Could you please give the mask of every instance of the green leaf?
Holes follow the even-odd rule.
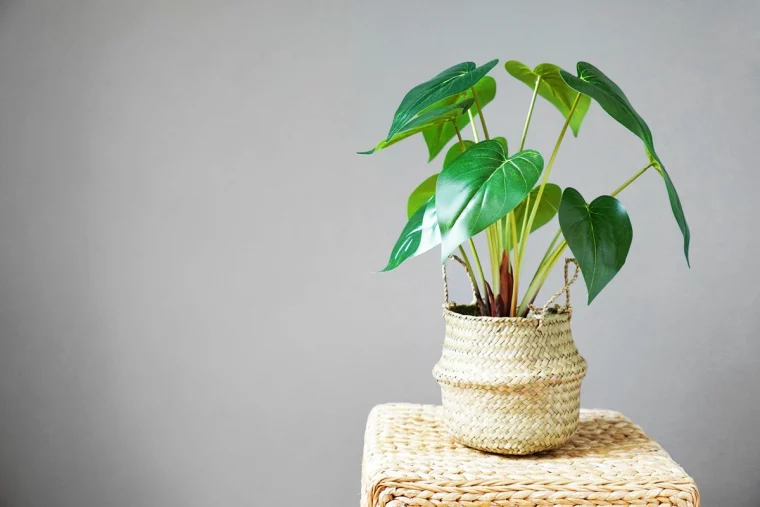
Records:
[[[536,81],[540,79],[538,94],[551,103],[561,112],[563,118],[567,118],[573,103],[578,95],[577,91],[568,86],[563,80],[560,74],[561,68],[555,65],[546,63],[540,64],[532,70],[524,64],[518,61],[511,60],[505,63],[505,67],[508,73],[525,84],[533,90],[536,85]],[[577,136],[583,119],[587,112],[590,104],[590,99],[584,95],[580,100],[571,119],[570,124],[573,134]]]
[[[578,190],[568,187],[563,194],[559,211],[559,221],[564,238],[579,263],[588,291],[588,304],[592,301],[620,270],[625,262],[632,240],[632,226],[626,210],[616,198],[609,196],[599,196],[588,205]]]
[[[424,180],[411,194],[408,199],[407,210],[408,217],[410,217],[435,194],[435,190],[437,179],[439,174],[437,173]],[[444,159],[444,168],[446,167],[463,153],[461,146],[458,143],[451,146]],[[472,141],[464,140],[465,150],[476,144]]]
[[[435,190],[436,184],[439,174],[437,173],[424,180],[411,194],[408,199],[407,210],[408,218],[411,218],[415,213],[417,211],[429,201],[429,199],[435,195]]]
[[[543,157],[535,150],[526,150],[509,157],[502,143],[493,139],[479,143],[467,150],[440,173],[436,188],[439,222],[442,238],[442,261],[461,244],[504,216],[518,205],[533,188],[543,168]]]
[[[462,92],[472,87],[497,64],[499,60],[493,60],[478,68],[473,62],[465,62],[454,66],[442,72],[433,78],[415,87],[407,93],[395,113],[392,124],[386,139],[388,141],[404,129],[406,124],[425,109],[443,99]]]
[[[406,260],[426,252],[439,244],[441,239],[435,204],[435,196],[433,196],[413,214],[404,228],[392,251],[387,266],[381,271],[386,272],[395,269]]]
[[[491,140],[493,140],[499,142],[503,147],[506,155],[507,153],[508,155],[508,143],[505,137],[496,137]]]
[[[457,142],[450,147],[446,154],[444,158],[443,168],[447,167],[452,162],[462,154],[463,152],[459,143]],[[499,142],[503,147],[506,154],[508,151],[508,144],[506,138],[502,137],[496,137],[492,140]],[[470,140],[463,140],[463,143],[466,150],[475,145],[476,143]]]
[[[444,158],[443,168],[446,167],[463,153],[462,148],[458,142],[451,146],[447,152]],[[464,140],[463,143],[466,150],[475,145],[473,141],[468,140]]]
[[[531,233],[551,221],[557,213],[559,208],[562,196],[562,190],[558,185],[552,184],[546,184],[542,196],[530,233]],[[521,238],[523,219],[525,215],[528,199],[526,198],[516,207],[514,211],[517,228],[517,236]],[[535,206],[537,194],[538,196],[539,187],[535,187],[530,193],[530,208],[528,212],[529,214]],[[508,250],[512,250],[511,234],[506,238]]]
[[[669,198],[671,209],[683,236],[684,246],[684,254],[689,265],[689,256],[690,232],[679,197],[670,177],[655,151],[652,134],[647,124],[634,109],[621,89],[611,80],[597,68],[586,62],[577,63],[578,77],[561,70],[561,77],[570,87],[594,99],[612,117],[642,140],[648,155],[663,178]]]
[[[453,105],[448,105],[428,110],[410,121],[396,134],[391,139],[385,140],[381,140],[373,149],[357,153],[368,155],[376,152],[422,131],[430,127],[455,120],[469,109],[473,103],[473,99],[468,99]]]
[[[443,149],[450,140],[457,134],[453,123],[448,122],[427,128],[423,132],[423,136],[427,146],[429,154],[429,161],[432,161]],[[481,107],[491,102],[495,96],[496,90],[496,82],[491,76],[486,76],[474,85],[475,92]],[[458,94],[442,100],[429,107],[434,107],[447,104],[452,104],[464,100],[473,98],[472,87]],[[463,130],[467,125],[469,121],[469,115],[462,115],[456,119],[455,123],[458,129]],[[476,117],[479,111],[472,111]]]
[[[436,173],[425,180],[411,193],[408,199],[407,210],[408,217],[410,217],[435,194],[436,183],[439,175],[440,174]],[[446,167],[463,153],[461,146],[458,142],[457,144],[451,146],[444,159],[444,168]],[[463,142],[466,150],[475,144],[473,141],[465,140]]]

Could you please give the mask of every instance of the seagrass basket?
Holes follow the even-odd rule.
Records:
[[[569,287],[579,275],[575,259],[567,259],[565,266],[565,286],[542,308],[531,307],[531,313],[527,318],[515,317],[498,318],[478,316],[476,305],[458,305],[448,301],[448,290],[444,281],[446,302],[444,306],[445,336],[442,356],[432,372],[441,387],[444,423],[455,441],[474,448],[502,454],[523,455],[559,447],[572,436],[578,426],[580,406],[580,387],[588,366],[574,345],[570,324],[572,313],[569,300]],[[567,300],[565,306],[551,305],[564,291]],[[575,263],[576,269],[572,279],[568,279],[568,263]]]

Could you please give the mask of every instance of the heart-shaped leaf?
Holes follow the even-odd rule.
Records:
[[[410,121],[397,133],[392,138],[385,140],[381,140],[373,149],[362,152],[358,152],[358,154],[369,155],[425,130],[432,126],[454,121],[460,116],[464,114],[473,105],[473,99],[471,98],[452,105],[447,105],[428,110]]]
[[[439,223],[442,239],[442,262],[461,244],[504,216],[518,205],[533,188],[543,168],[543,157],[536,151],[527,149],[508,158],[506,150],[501,142],[494,140],[488,140],[477,144],[466,151],[440,173],[436,187]]]
[[[551,221],[557,213],[559,208],[562,196],[562,190],[558,185],[552,184],[546,184],[536,214],[530,233],[531,233]],[[526,208],[529,207],[528,213],[532,212],[535,205],[539,187],[535,187],[530,193],[529,198],[524,199],[515,209],[514,211],[517,228],[517,238],[521,237],[523,220],[526,212]],[[507,249],[511,251],[512,247],[511,235],[508,234],[506,239]],[[525,205],[529,202],[528,206]]]
[[[382,271],[386,272],[395,269],[406,260],[426,252],[439,244],[441,239],[435,205],[435,196],[432,196],[425,204],[416,211],[408,221],[394,247],[387,265]]]
[[[588,304],[592,301],[620,270],[625,262],[632,240],[632,227],[627,211],[616,198],[609,196],[599,196],[588,205],[578,190],[568,187],[563,193],[559,211],[559,221],[564,238],[579,263],[588,291]]]
[[[512,60],[505,63],[505,67],[508,73],[525,84],[533,90],[536,85],[536,80],[540,80],[537,94],[551,103],[560,111],[564,118],[567,118],[573,103],[578,95],[577,91],[568,86],[560,75],[561,68],[555,65],[547,63],[540,64],[532,70],[524,64],[518,61]],[[590,97],[582,96],[570,121],[570,127],[576,137],[583,119],[587,113],[590,103]]]
[[[409,218],[435,194],[436,183],[438,178],[438,172],[425,180],[413,190],[408,199],[407,208],[407,214]],[[444,159],[444,168],[463,153],[462,148],[459,143],[451,146]],[[463,141],[465,150],[474,145],[474,141],[467,140]]]
[[[453,124],[456,123],[457,128],[461,130],[464,129],[469,121],[469,115],[462,115],[453,122],[443,123],[423,130],[423,136],[427,146],[429,154],[429,161],[432,161],[443,149],[446,145],[457,134]],[[479,105],[482,107],[491,102],[495,96],[496,90],[496,81],[490,76],[484,77],[471,88],[460,93],[442,100],[430,107],[442,106],[447,104],[451,104],[473,98],[473,87],[477,95]],[[473,105],[473,115],[479,114]]]
[[[478,68],[473,62],[465,62],[454,66],[442,72],[433,78],[415,87],[407,93],[396,111],[386,140],[389,140],[404,129],[406,124],[428,107],[443,99],[462,92],[472,87],[497,64],[499,60],[493,60]]]
[[[690,232],[678,194],[667,171],[656,153],[651,132],[647,124],[634,109],[621,89],[601,71],[589,63],[579,62],[577,66],[578,77],[561,70],[562,79],[572,88],[592,98],[599,103],[608,114],[641,139],[650,158],[654,162],[664,181],[672,210],[674,216],[683,236],[685,257],[689,265],[689,254]]]

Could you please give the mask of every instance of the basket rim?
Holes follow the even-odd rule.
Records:
[[[451,302],[442,304],[444,316],[448,315],[465,320],[498,323],[523,323],[532,322],[538,324],[542,319],[531,314],[527,317],[498,317],[474,315],[468,315],[453,311],[453,308],[470,307],[476,307],[476,303],[458,304]],[[565,307],[557,305],[548,308],[543,320],[570,320],[571,312]]]

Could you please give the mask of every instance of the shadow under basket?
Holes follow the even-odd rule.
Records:
[[[579,420],[581,384],[588,366],[575,347],[570,326],[572,312],[569,302],[569,287],[578,276],[577,268],[573,280],[568,280],[566,263],[565,270],[566,285],[542,308],[534,309],[530,317],[479,317],[476,305],[457,305],[448,301],[444,306],[445,336],[442,356],[432,372],[441,387],[444,423],[456,442],[478,449],[502,454],[523,455],[560,447],[575,433]],[[566,306],[550,306],[564,291],[568,300]]]

